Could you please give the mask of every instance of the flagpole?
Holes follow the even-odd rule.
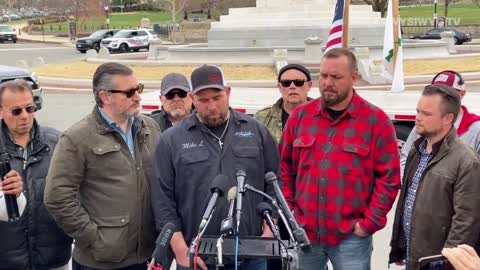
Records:
[[[344,4],[343,25],[342,47],[344,48],[348,48],[349,36],[349,10],[350,0],[345,0]]]
[[[394,47],[393,62],[393,66],[394,68],[397,60],[398,51],[399,47],[399,25],[400,21],[399,16],[399,0],[392,0],[392,9],[393,15],[392,13],[393,21],[393,39]],[[395,69],[393,72],[395,73]]]

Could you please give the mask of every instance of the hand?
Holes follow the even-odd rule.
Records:
[[[274,236],[270,229],[266,230],[264,230],[261,236],[263,238],[274,238]]]
[[[18,196],[16,197],[20,196],[20,195],[23,190],[23,184],[21,176],[16,171],[12,170],[6,174],[3,180],[4,181],[0,181],[0,191],[4,193],[5,194],[12,194]]]
[[[264,221],[263,224],[263,232],[261,236],[261,237],[266,238],[274,238],[273,232],[271,230],[269,226],[268,226],[266,221]],[[274,221],[275,223],[277,222],[275,221]]]
[[[359,237],[364,238],[369,236],[369,234],[362,228],[361,227],[358,221],[357,223],[355,223],[353,234],[354,234]]]
[[[473,248],[467,245],[460,245],[455,248],[444,248],[441,253],[446,257],[456,270],[476,270],[480,269],[480,259],[479,257]]]
[[[176,263],[181,266],[186,268],[191,266],[190,265],[189,256],[186,249],[186,251],[184,252],[180,252],[177,254],[175,254]],[[197,257],[195,261],[195,262],[200,269],[204,270],[208,270],[208,269],[204,261],[199,257]]]

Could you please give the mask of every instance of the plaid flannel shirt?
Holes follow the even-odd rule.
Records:
[[[399,156],[394,127],[386,114],[381,110],[363,99],[354,91],[352,101],[343,114],[336,120],[332,119],[319,99],[299,107],[292,112],[285,127],[279,147],[281,155],[281,172],[284,196],[294,211],[298,223],[304,226],[308,236],[313,243],[324,243],[335,246],[352,233],[356,222],[371,235],[386,226],[386,216],[393,204],[399,188],[400,182]]]

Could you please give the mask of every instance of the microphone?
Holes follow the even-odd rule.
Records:
[[[309,251],[311,247],[311,243],[306,234],[305,230],[299,226],[290,210],[281,190],[278,184],[277,176],[273,172],[269,172],[265,174],[265,181],[273,186],[274,193],[280,206],[283,210],[292,229],[294,238],[300,246],[303,251]]]
[[[256,209],[258,213],[261,217],[267,221],[267,223],[275,237],[275,238],[280,239],[280,235],[277,226],[275,225],[271,216],[273,211],[271,207],[268,203],[264,202],[260,202],[257,206]]]
[[[19,219],[20,217],[17,201],[16,195],[10,194],[4,194],[7,211],[8,217],[8,221],[14,221]],[[10,161],[8,153],[5,152],[0,155],[0,172],[1,180],[3,181],[5,176],[11,171]]]
[[[156,246],[154,251],[152,255],[152,260],[148,266],[148,270],[157,269],[158,266],[154,264],[160,264],[160,269],[167,269],[167,264],[169,264],[168,255],[167,257],[168,249],[169,244],[174,233],[175,224],[168,222],[163,228],[159,234],[156,241]]]
[[[236,173],[237,185],[238,193],[237,191],[236,208],[236,230],[237,234],[240,232],[239,227],[240,227],[240,223],[242,206],[242,202],[243,194],[245,191],[245,186],[244,188],[245,183],[245,179],[246,175],[245,171],[241,170],[237,170]]]
[[[288,221],[283,212],[283,211],[278,204],[276,200],[267,194],[255,188],[248,184],[246,184],[244,189],[251,191],[260,195],[269,200],[271,203],[275,208],[276,209],[279,216],[285,226],[285,228],[287,231],[289,236],[292,243],[296,241],[293,235],[293,233],[289,225]]]
[[[210,190],[212,193],[212,195],[207,205],[206,209],[204,213],[199,227],[199,231],[201,231],[205,228],[210,217],[213,213],[215,209],[217,199],[223,196],[230,183],[228,177],[222,174],[220,174],[215,177],[211,184]]]
[[[234,227],[233,214],[235,205],[235,201],[237,196],[238,188],[235,186],[228,190],[227,197],[228,200],[230,204],[228,213],[227,218],[224,219],[221,224],[220,231],[222,235],[226,235],[229,236],[234,234]]]

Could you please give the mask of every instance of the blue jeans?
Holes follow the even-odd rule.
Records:
[[[331,261],[334,270],[371,270],[371,257],[373,249],[372,236],[362,238],[352,234],[343,240],[341,243],[336,246],[329,246],[322,244],[318,244],[312,245],[312,249],[311,252],[303,254],[299,254],[299,270],[326,270],[328,260]]]
[[[266,270],[266,260],[264,259],[247,259],[237,268],[240,270]],[[190,268],[181,266],[177,264],[177,270],[190,270]],[[234,266],[227,266],[222,269],[226,270],[231,270],[235,269]],[[208,265],[208,269],[215,269],[215,266],[212,266]],[[197,269],[201,269],[198,266]]]

